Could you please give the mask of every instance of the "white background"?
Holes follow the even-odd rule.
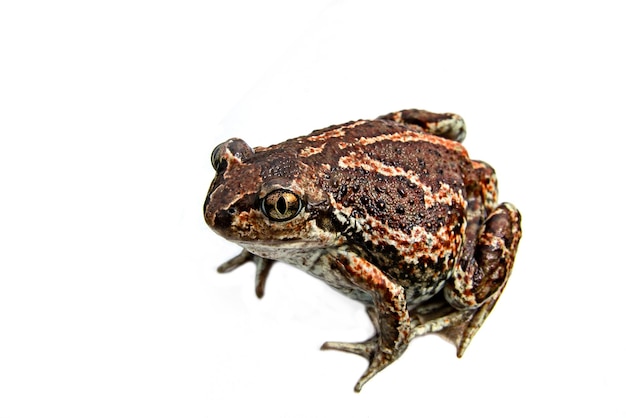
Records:
[[[625,416],[624,304],[624,152],[625,83],[623,10],[613,1],[446,2],[422,1],[250,1],[215,2],[126,0],[101,2],[4,1],[0,7],[0,418],[34,417],[411,416]],[[271,274],[264,300],[254,298],[252,264],[227,275],[215,274],[217,265],[240,251],[211,232],[203,222],[202,204],[213,173],[208,157],[216,144],[235,135],[254,145],[267,145],[329,125],[412,107],[460,113],[468,123],[467,147],[473,157],[490,162],[498,171],[502,199],[516,203],[523,215],[524,234],[511,280],[499,304],[462,359],[456,359],[453,347],[435,336],[415,340],[403,357],[354,394],[351,389],[367,365],[363,359],[346,353],[317,351],[325,340],[359,341],[373,332],[363,308],[297,270],[278,265]]]

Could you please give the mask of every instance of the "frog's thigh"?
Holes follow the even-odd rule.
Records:
[[[473,258],[467,265],[466,270],[458,269],[453,273],[453,280],[449,281],[445,289],[445,297],[451,305],[458,309],[468,309],[477,308],[491,298],[498,296],[500,291],[505,285],[512,267],[521,233],[520,222],[521,218],[519,213],[512,204],[504,203],[498,206],[487,218],[479,232]]]
[[[445,330],[441,333],[457,345],[457,356],[461,356],[471,340],[493,308],[499,297],[506,283],[512,268],[519,241],[521,237],[521,215],[514,206],[508,203],[502,203],[488,217],[480,231],[472,262],[468,266],[467,271],[457,271],[453,280],[448,283],[444,290],[445,297],[452,306],[461,311],[471,311],[471,315],[462,325]]]

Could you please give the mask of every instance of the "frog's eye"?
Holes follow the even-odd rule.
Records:
[[[291,191],[284,189],[279,189],[270,193],[261,200],[261,209],[265,216],[274,221],[287,221],[293,219],[301,210],[303,206],[300,197]]]
[[[234,158],[240,161],[244,161],[250,158],[254,154],[254,150],[247,145],[244,141],[238,138],[232,138],[217,146],[211,154],[211,163],[216,172],[221,173],[225,171],[228,163],[228,158]]]
[[[213,151],[211,155],[211,163],[215,171],[219,173],[223,171],[226,167],[227,163],[224,157],[224,144],[219,144]]]

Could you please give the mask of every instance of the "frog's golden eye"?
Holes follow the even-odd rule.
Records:
[[[293,219],[301,210],[303,206],[300,197],[291,191],[284,189],[279,189],[270,193],[261,200],[261,209],[265,216],[274,221],[287,221]]]

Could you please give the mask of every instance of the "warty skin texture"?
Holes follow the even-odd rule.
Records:
[[[412,338],[431,332],[438,332],[455,344],[459,358],[496,303],[510,274],[521,234],[521,216],[510,203],[497,204],[497,183],[494,170],[486,163],[471,160],[461,142],[465,136],[465,124],[459,116],[452,114],[437,114],[421,110],[406,110],[385,115],[373,120],[361,120],[333,126],[268,147],[251,148],[241,139],[230,139],[215,148],[211,159],[217,174],[210,187],[204,207],[205,221],[217,234],[245,248],[242,254],[221,266],[219,271],[229,271],[250,260],[257,264],[256,294],[262,296],[269,270],[274,261],[286,262],[324,281],[344,294],[365,304],[377,334],[362,343],[325,343],[322,348],[340,350],[361,355],[369,361],[369,367],[356,385],[356,390],[401,355]]]

